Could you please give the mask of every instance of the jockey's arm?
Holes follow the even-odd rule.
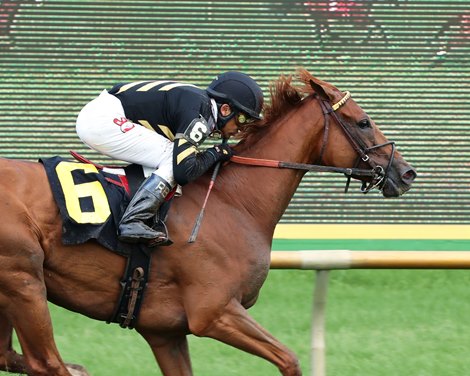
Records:
[[[183,185],[194,180],[204,174],[208,170],[220,159],[214,148],[210,148],[203,152],[199,152],[196,147],[183,138],[174,140],[173,168],[174,178],[179,185]]]
[[[173,172],[175,180],[180,186],[194,180],[202,175],[213,166],[216,162],[226,160],[230,158],[226,151],[217,146],[209,148],[201,153],[197,148],[207,137],[212,130],[205,120],[202,116],[193,120],[190,125],[183,134],[177,134],[174,141],[173,158]]]

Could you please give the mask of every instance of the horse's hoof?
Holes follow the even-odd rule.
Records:
[[[71,374],[73,376],[91,376],[88,372],[83,366],[75,364],[66,364],[67,369]]]

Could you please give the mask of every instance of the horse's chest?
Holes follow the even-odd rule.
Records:
[[[243,293],[242,302],[254,304],[254,303],[263,284],[266,279],[269,269],[270,258],[268,253],[268,256],[263,257],[248,261],[247,274],[246,278],[242,279],[243,287]]]

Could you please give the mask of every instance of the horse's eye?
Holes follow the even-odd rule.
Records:
[[[370,128],[371,126],[369,119],[364,119],[360,121],[357,124],[359,127],[363,129],[364,128]]]

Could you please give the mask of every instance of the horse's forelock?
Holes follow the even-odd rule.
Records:
[[[286,76],[282,75],[278,80],[271,85],[270,89],[271,101],[270,105],[266,106],[264,110],[264,117],[267,122],[273,122],[298,104],[302,100],[303,96],[302,90],[292,84],[293,79],[292,75]]]

